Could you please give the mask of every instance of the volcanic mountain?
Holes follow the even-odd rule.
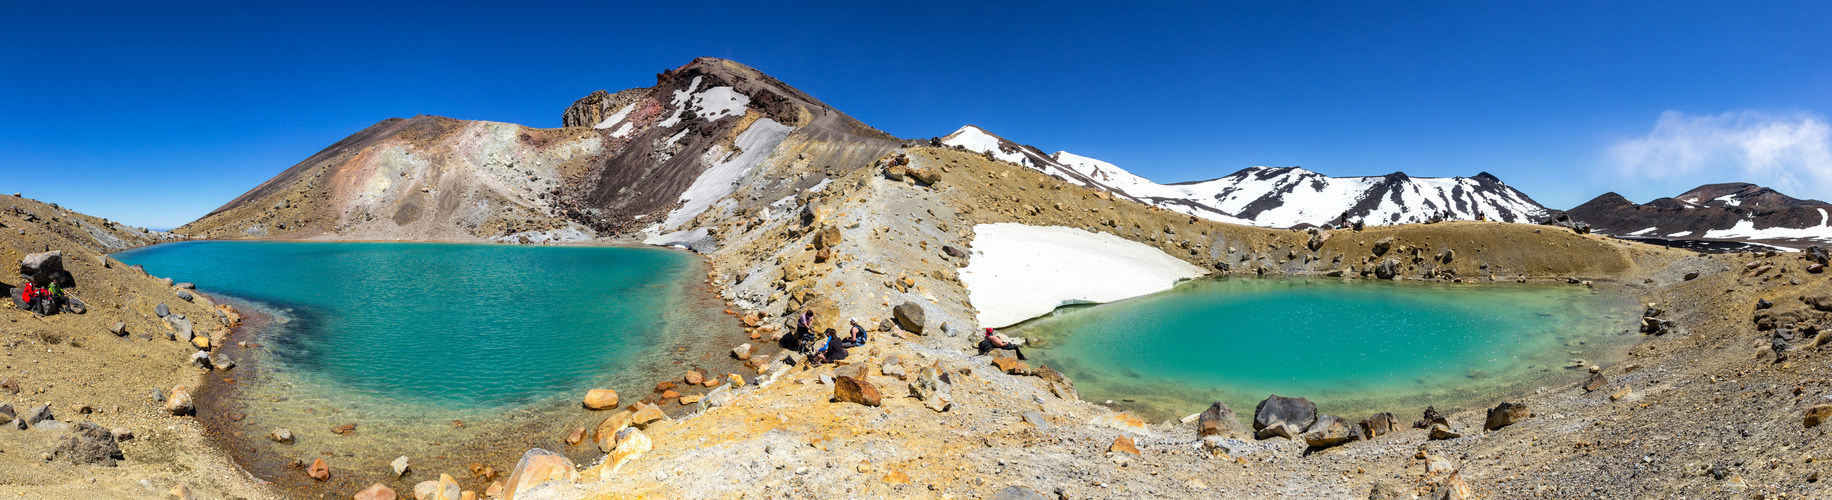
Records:
[[[1792,248],[1832,242],[1832,206],[1820,200],[1794,198],[1768,188],[1746,183],[1723,183],[1703,185],[1674,197],[1656,199],[1644,204],[1637,204],[1614,192],[1606,193],[1568,211],[1571,217],[1591,224],[1596,232],[1618,236],[1666,239],[1740,241]]]
[[[990,155],[997,159],[1024,165],[1081,185],[1108,191],[1124,198],[1222,222],[1278,228],[1306,225],[1340,224],[1344,215],[1378,225],[1426,221],[1440,212],[1448,212],[1449,218],[1474,220],[1480,217],[1509,222],[1534,222],[1546,215],[1546,208],[1487,172],[1468,178],[1414,178],[1400,172],[1374,177],[1332,177],[1297,167],[1250,167],[1213,180],[1160,184],[1103,161],[1062,151],[1047,155],[1035,147],[1021,145],[968,124],[940,140],[942,144]]]
[[[791,196],[820,182],[818,172],[861,167],[898,146],[898,141],[755,69],[727,60],[702,58],[658,75],[655,86],[612,93],[597,91],[575,102],[562,113],[562,128],[540,129],[511,124],[424,116],[385,119],[311,156],[177,232],[208,238],[491,240],[530,242],[580,240],[610,235],[642,238],[653,243],[706,244],[709,229],[691,224],[743,180],[755,196]],[[801,175],[763,177],[753,169],[764,164],[799,167]]]

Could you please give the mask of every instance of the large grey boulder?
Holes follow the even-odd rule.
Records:
[[[1357,440],[1362,438],[1358,428],[1350,426],[1337,416],[1325,414],[1318,417],[1302,436],[1308,445],[1315,448],[1326,448]]]
[[[1379,256],[1384,255],[1391,247],[1395,240],[1392,236],[1381,238],[1374,243],[1372,248],[1374,255]]]
[[[1233,410],[1223,402],[1215,402],[1198,416],[1197,428],[1198,438],[1213,436],[1240,439],[1250,439],[1254,434],[1242,424]]]
[[[893,308],[893,316],[898,326],[904,330],[916,334],[923,334],[926,314],[922,307],[914,302],[905,302]]]
[[[1357,423],[1357,427],[1365,439],[1370,439],[1393,432],[1398,425],[1398,421],[1391,412],[1382,412],[1366,418]]]
[[[1397,275],[1399,263],[1396,259],[1387,258],[1377,265],[1374,271],[1377,278],[1384,279],[1391,279]]]
[[[66,287],[73,284],[63,266],[61,251],[54,250],[46,252],[28,254],[21,261],[19,273],[39,286],[46,286],[54,281]]]
[[[1278,436],[1295,439],[1316,421],[1316,405],[1302,397],[1294,398],[1284,397],[1273,394],[1256,405],[1253,427],[1257,438],[1262,439]]]
[[[164,318],[170,315],[169,308],[165,303],[161,302],[156,305],[154,311],[157,316],[161,318]]]

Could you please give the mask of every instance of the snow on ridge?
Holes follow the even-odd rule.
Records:
[[[1832,215],[1823,208],[1817,208],[1822,216],[1822,222],[1817,226],[1802,228],[1774,227],[1763,229],[1756,229],[1754,219],[1744,219],[1737,222],[1733,227],[1726,229],[1716,229],[1707,231],[1700,237],[1708,239],[1742,238],[1749,239],[1806,239],[1832,243]]]
[[[968,289],[969,301],[978,312],[977,319],[981,327],[1003,327],[1046,314],[1064,304],[1116,301],[1169,289],[1179,280],[1204,275],[1204,270],[1149,246],[1113,235],[1060,226],[1034,226],[1016,223],[976,224],[971,245],[973,255],[960,273],[960,281]]]
[[[627,105],[612,115],[594,125],[594,129],[607,129],[623,121],[634,109],[636,103],[632,103]]]
[[[1546,209],[1498,180],[1499,189],[1484,186],[1485,179],[1469,177],[1418,177],[1368,176],[1332,177],[1299,167],[1251,167],[1214,180],[1162,185],[1107,162],[1061,150],[1047,157],[969,124],[943,138],[941,143],[980,153],[990,153],[995,159],[1023,165],[1075,184],[1106,190],[1165,209],[1227,223],[1272,227],[1335,224],[1345,212],[1375,225],[1424,222],[1440,211],[1448,211],[1454,219],[1475,219],[1479,214],[1491,220],[1526,222],[1544,215]],[[1356,208],[1370,198],[1377,202],[1356,212]]]
[[[709,122],[728,116],[740,116],[744,114],[751,99],[747,95],[737,92],[733,87],[725,86],[719,86],[694,94],[691,101],[695,114]]]

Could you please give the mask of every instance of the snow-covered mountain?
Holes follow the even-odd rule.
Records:
[[[1568,211],[1573,218],[1591,224],[1596,232],[1626,237],[1715,241],[1741,241],[1788,248],[1800,248],[1808,245],[1832,243],[1832,206],[1820,200],[1794,198],[1761,186],[1745,183],[1725,183],[1704,185],[1671,198],[1659,198],[1639,205],[1614,192],[1604,194]]]
[[[1224,222],[1268,227],[1337,224],[1343,215],[1379,225],[1426,221],[1444,210],[1453,219],[1475,219],[1479,217],[1510,222],[1536,222],[1549,212],[1545,207],[1486,172],[1467,178],[1415,178],[1399,172],[1379,177],[1331,177],[1297,167],[1250,167],[1213,180],[1168,184],[1160,184],[1103,161],[1062,151],[1046,155],[1036,148],[1018,144],[969,124],[940,140],[943,144],[990,155],[997,159],[1027,166],[1076,184],[1103,189],[1126,198],[1180,212]]]

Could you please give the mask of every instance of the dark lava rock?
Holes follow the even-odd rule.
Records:
[[[942,249],[943,253],[950,257],[957,258],[963,258],[967,256],[967,253],[957,247],[951,246],[943,246]]]
[[[1433,425],[1440,424],[1448,426],[1447,418],[1436,410],[1434,406],[1429,406],[1424,411],[1421,420],[1415,421],[1412,427],[1420,429],[1427,429]]]
[[[1820,264],[1827,264],[1829,259],[1832,258],[1832,254],[1825,249],[1817,245],[1810,245],[1804,250],[1803,254],[1808,258]]]
[[[192,301],[194,297],[190,292],[183,290],[177,290],[176,295],[179,299],[184,300],[188,302]]]
[[[157,304],[155,308],[155,313],[158,317],[162,318],[167,317],[170,313],[168,306],[162,302]]]
[[[1764,299],[1759,299],[1756,304],[1756,310],[1761,310],[1770,308],[1774,305],[1771,301]]]
[[[1698,278],[1701,273],[1694,271],[1693,272],[1689,272],[1684,275],[1683,280],[1688,281]]]
[[[1273,394],[1256,405],[1253,427],[1257,438],[1264,439],[1275,435],[1294,439],[1317,420],[1316,405],[1303,397],[1295,398],[1284,397]]]
[[[1397,275],[1399,262],[1391,258],[1383,260],[1374,270],[1376,277],[1383,279],[1391,279]]]
[[[1511,425],[1532,416],[1531,410],[1524,404],[1509,402],[1504,402],[1489,410],[1484,424],[1486,429],[1494,430]]]
[[[1382,412],[1361,420],[1357,425],[1364,437],[1369,439],[1393,432],[1397,425],[1397,420],[1393,414],[1389,412]]]
[[[920,305],[913,302],[905,302],[893,308],[893,316],[898,326],[911,333],[922,334],[924,329],[925,321],[925,312]]]
[[[1395,240],[1393,237],[1389,236],[1380,239],[1375,242],[1372,249],[1375,256],[1383,255],[1390,249]]]
[[[107,429],[93,423],[86,421],[77,424],[73,431],[77,434],[68,438],[55,450],[55,455],[66,458],[79,465],[96,464],[112,467],[117,465],[118,460],[125,458],[114,434]]]
[[[1598,390],[1607,385],[1608,381],[1606,377],[1600,373],[1592,374],[1592,375],[1582,386],[1586,392],[1592,392]]]
[[[50,405],[47,404],[33,409],[27,412],[21,420],[28,426],[37,424],[43,421],[56,420],[51,410]]]

